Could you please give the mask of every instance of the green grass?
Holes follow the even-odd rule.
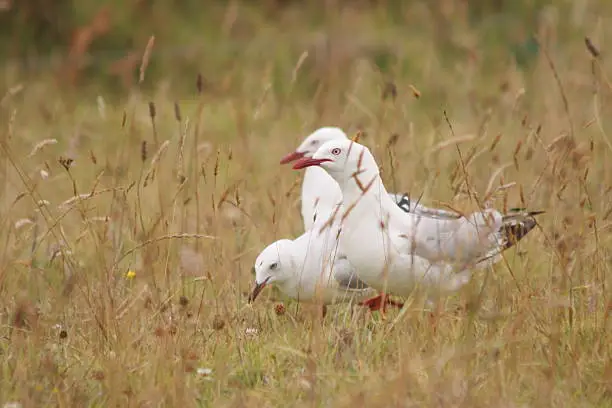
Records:
[[[526,40],[518,62],[510,43],[489,36],[492,23],[469,25],[460,10],[438,16],[417,2],[391,23],[384,7],[343,9],[318,20],[315,9],[301,15],[295,5],[275,14],[239,5],[233,28],[223,32],[220,20],[206,29],[220,36],[202,38],[203,47],[192,54],[169,57],[154,48],[151,75],[127,94],[112,94],[96,82],[70,89],[43,70],[32,78],[6,66],[0,108],[0,403],[19,402],[24,406],[259,406],[612,407],[612,358],[610,281],[612,209],[611,67],[604,41],[612,32],[601,20],[612,12],[604,2],[593,2],[573,27],[562,13],[556,25],[540,21],[536,31],[547,38],[537,49]],[[277,163],[308,134],[322,125],[339,125],[348,132],[365,131],[361,142],[371,148],[382,167],[389,190],[422,194],[425,204],[447,203],[466,210],[477,208],[472,195],[485,196],[488,186],[516,182],[494,205],[498,208],[526,207],[546,211],[536,229],[491,270],[484,272],[432,314],[410,298],[405,310],[389,312],[386,321],[357,307],[333,306],[322,321],[317,307],[284,301],[285,313],[275,313],[278,294],[267,289],[251,307],[245,302],[252,283],[251,266],[258,252],[275,239],[300,236],[299,197],[300,173]],[[584,35],[591,36],[603,57],[594,62],[584,44]],[[155,102],[155,129],[159,144],[169,143],[158,153],[148,102]],[[396,86],[397,98],[380,98],[388,81]],[[195,84],[198,71],[208,80],[204,93],[198,94]],[[188,26],[177,28],[186,38],[197,35]],[[442,18],[449,29],[437,33]],[[75,160],[65,168],[60,157]]]

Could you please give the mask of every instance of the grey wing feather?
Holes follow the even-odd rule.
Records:
[[[334,265],[333,277],[342,289],[359,290],[368,289],[369,287],[366,283],[359,279],[355,273],[355,270],[348,260],[345,256],[339,256],[336,261]]]
[[[506,214],[502,218],[502,225],[496,234],[497,238],[496,245],[480,257],[476,264],[479,264],[493,259],[497,257],[505,250],[514,246],[532,230],[537,224],[535,217],[545,211],[526,211],[522,209],[515,209]],[[395,203],[406,213],[413,213],[420,216],[432,219],[443,220],[455,220],[463,216],[455,212],[431,208],[422,205],[417,201],[413,200],[406,194],[390,194]]]
[[[448,220],[454,220],[459,218],[462,216],[454,212],[440,209],[427,207],[412,199],[406,194],[390,194],[395,203],[405,212],[414,214],[433,219]]]

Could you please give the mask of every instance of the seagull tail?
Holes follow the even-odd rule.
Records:
[[[515,245],[531,231],[537,224],[535,217],[536,216],[544,213],[544,211],[518,211],[516,212],[508,213],[502,217],[502,225],[499,231],[501,239],[501,249],[502,251]]]
[[[532,230],[537,224],[535,216],[545,213],[542,211],[525,211],[522,209],[515,209],[502,217],[502,224],[497,234],[497,238],[498,244],[475,262],[475,268],[478,269],[492,265],[501,259],[501,253],[506,250],[514,246]]]

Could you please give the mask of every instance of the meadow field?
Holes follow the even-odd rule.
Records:
[[[107,14],[92,14],[77,30],[70,47],[3,62],[0,89],[0,407],[380,407],[612,407],[612,60],[612,4],[604,0],[495,2],[500,10],[473,11],[463,0],[389,2],[216,2],[174,16],[169,2],[150,7],[144,23],[111,0]],[[246,302],[253,283],[252,265],[259,252],[274,240],[302,235],[299,201],[302,173],[278,161],[297,147],[303,138],[321,126],[339,126],[373,151],[389,190],[421,197],[424,204],[470,211],[495,194],[494,208],[519,207],[544,211],[536,228],[492,268],[476,273],[471,282],[436,310],[425,310],[420,299],[407,299],[403,310],[391,309],[385,318],[356,305],[332,305],[323,319],[317,305],[297,304],[268,287],[252,305]],[[117,56],[97,43],[120,32],[126,39],[133,28],[129,51]]]

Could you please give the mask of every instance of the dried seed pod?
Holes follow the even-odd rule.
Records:
[[[274,310],[277,316],[278,315],[284,315],[286,311],[284,304],[280,303],[279,303],[275,305]]]
[[[213,319],[212,326],[214,330],[222,330],[225,326],[225,322],[221,316],[219,315],[215,315],[215,316]]]

